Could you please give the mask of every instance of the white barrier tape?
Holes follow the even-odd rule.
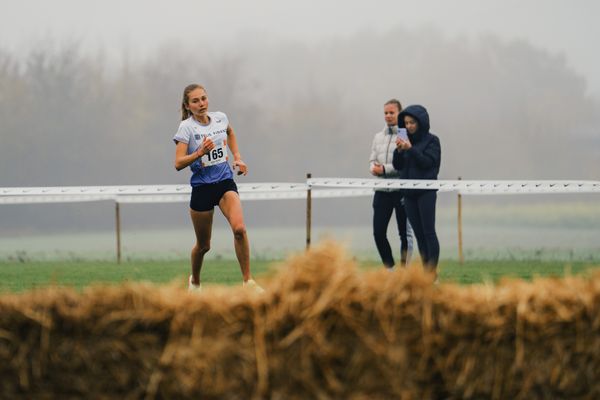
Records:
[[[240,199],[244,201],[261,200],[305,200],[307,197],[307,191],[277,191],[271,192],[245,191],[239,188]],[[128,203],[132,204],[139,203],[160,203],[183,202],[189,202],[190,198],[189,194],[187,195],[149,195],[127,196],[116,196],[115,201],[119,203]],[[341,198],[370,196],[374,193],[372,189],[339,189],[335,190],[311,190],[311,198]]]
[[[127,185],[123,186],[82,186],[60,187],[28,187],[0,188],[0,197],[9,196],[56,196],[79,195],[91,196],[96,195],[164,195],[183,194],[191,192],[191,187],[188,185]],[[309,188],[306,183],[244,183],[238,185],[239,192],[249,192],[256,191],[260,192],[293,191],[305,191]]]
[[[4,197],[0,195],[0,204],[32,204],[55,203],[91,202],[96,201],[114,200],[116,196],[110,195],[65,195],[61,196],[57,195],[51,196],[42,196],[38,195],[32,196],[8,196]]]
[[[129,195],[121,196],[117,196],[113,197],[113,200],[118,203],[131,204],[154,203],[172,203],[189,202],[190,198],[190,194],[181,194],[179,195],[149,195],[127,196]]]
[[[245,191],[238,187],[241,200],[245,201],[260,200],[278,200],[282,199],[289,200],[295,200],[293,199],[304,200],[307,198],[307,190],[299,191],[277,191],[271,192]],[[181,202],[189,202],[189,194],[187,195],[180,195],[158,196],[150,195],[128,196],[118,196],[114,199],[119,203],[158,203]],[[311,190],[311,198],[336,198],[359,197],[370,196],[374,193],[372,189],[339,189],[335,190]]]
[[[114,197],[114,200],[119,203],[137,204],[142,203],[176,203],[183,202],[185,203],[190,201],[190,194],[184,195],[149,195],[127,196],[118,196]],[[266,200],[289,199],[306,199],[306,192],[284,192],[280,191],[274,192],[244,192],[240,191],[240,197],[243,201],[256,200]]]
[[[600,181],[567,181],[563,180],[549,181],[479,181],[457,180],[418,180],[327,178],[313,178],[304,183],[247,183],[237,184],[241,200],[301,199],[306,199],[308,189],[311,188],[311,195],[315,198],[332,198],[370,196],[375,189],[436,189],[440,191],[453,191],[465,194],[484,194],[557,193],[600,193]],[[192,188],[188,185],[130,185],[128,186],[92,186],[0,188],[0,204],[27,204],[102,201],[110,200],[122,203],[152,203],[187,202]]]
[[[308,189],[308,185],[305,183],[243,183],[241,184],[237,184],[239,193],[254,192],[306,192]]]
[[[548,180],[534,181],[515,180],[511,181],[479,181],[457,180],[411,180],[389,179],[360,179],[338,178],[313,178],[306,181],[310,187],[345,188],[399,189],[436,189],[440,191],[454,191],[466,194],[505,194],[528,193],[600,193],[600,181],[570,181],[560,180],[552,181]]]
[[[317,190],[313,189],[311,192],[311,198],[339,198],[356,197],[373,196],[373,189],[341,189],[325,190],[321,189]],[[240,192],[240,196],[242,200],[269,199],[307,199],[307,191],[301,192],[263,193],[244,193]]]
[[[0,196],[55,196],[78,195],[83,195],[87,196],[98,195],[141,194],[173,194],[189,192],[190,188],[189,185],[127,185],[125,186],[81,186],[59,187],[28,187],[6,188],[0,188]]]
[[[312,187],[325,187],[330,188],[334,187],[341,188],[347,188],[394,189],[437,189],[443,191],[452,191],[456,190],[452,185],[439,185],[439,183],[444,181],[424,180],[417,181],[413,180],[385,179],[363,179],[341,178],[312,178],[307,180],[307,184]]]
[[[153,186],[66,187],[24,188],[0,188],[0,204],[30,204],[105,201],[109,200],[121,203],[170,203],[189,202],[191,187],[187,185],[155,185]],[[245,201],[255,200],[306,199],[309,186],[304,183],[261,183],[257,184],[250,183],[246,184],[237,184],[241,199]],[[370,196],[374,193],[372,189],[345,189],[313,189],[310,194],[314,198],[336,198]]]

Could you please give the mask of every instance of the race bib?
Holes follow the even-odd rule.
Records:
[[[228,155],[226,145],[226,140],[223,141],[221,146],[216,146],[210,151],[208,153],[201,157],[201,163],[203,167],[211,166],[215,165],[220,164],[228,160]]]

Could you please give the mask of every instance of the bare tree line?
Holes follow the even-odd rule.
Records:
[[[586,97],[586,81],[569,69],[563,56],[550,54],[523,42],[505,43],[489,35],[475,40],[446,38],[433,31],[407,31],[400,28],[383,34],[366,33],[313,46],[273,40],[267,44],[248,38],[224,52],[187,46],[160,46],[152,58],[116,66],[99,57],[89,56],[76,45],[32,49],[23,60],[0,48],[0,186],[27,186],[186,183],[189,175],[175,172],[173,165],[174,148],[171,139],[179,121],[179,105],[182,88],[190,82],[202,83],[208,90],[212,109],[227,112],[237,132],[243,154],[252,171],[247,181],[301,181],[307,171],[319,176],[368,177],[367,161],[373,133],[383,127],[382,106],[391,97],[399,98],[403,104],[420,103],[429,107],[433,128],[443,143],[441,178],[453,179],[460,175],[467,179],[598,179],[600,107],[596,99]]]

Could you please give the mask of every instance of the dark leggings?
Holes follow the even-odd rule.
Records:
[[[438,263],[440,250],[438,240],[435,229],[435,212],[437,195],[436,191],[427,191],[414,196],[406,196],[404,200],[405,209],[417,241],[418,246],[422,261],[425,268],[431,270],[436,270]]]
[[[374,195],[373,204],[374,213],[373,216],[373,233],[377,249],[384,265],[389,268],[393,268],[395,264],[390,244],[387,238],[387,231],[392,212],[395,211],[396,219],[401,242],[401,260],[402,266],[406,265],[409,244],[407,234],[407,218],[402,201],[402,196],[399,191],[391,192],[376,191]]]

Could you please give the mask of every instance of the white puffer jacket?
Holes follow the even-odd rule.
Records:
[[[370,155],[369,166],[371,170],[376,162],[384,166],[384,175],[378,177],[381,178],[397,178],[399,175],[398,171],[394,169],[392,163],[393,157],[393,153],[396,148],[396,143],[395,143],[397,132],[397,126],[392,126],[392,133],[390,134],[387,124],[383,130],[375,134],[372,144],[371,157]]]

